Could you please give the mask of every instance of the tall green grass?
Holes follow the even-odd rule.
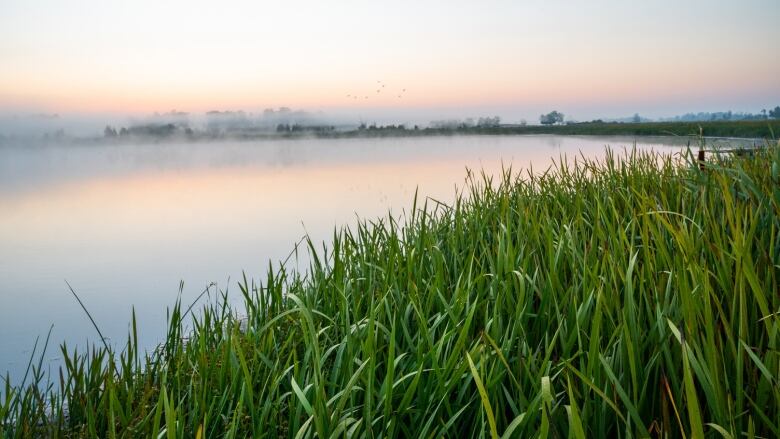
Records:
[[[62,347],[66,367],[49,383],[35,365],[26,385],[0,389],[0,437],[222,437],[572,437],[780,437],[780,352],[778,348],[780,309],[780,148],[770,147],[746,157],[713,157],[702,172],[690,155],[678,158],[633,151],[599,160],[565,161],[542,175],[504,173],[500,178],[471,175],[466,189],[451,206],[430,200],[414,207],[400,224],[390,216],[336,232],[326,250],[309,243],[310,267],[303,273],[270,267],[262,286],[245,279],[239,285],[245,301],[240,314],[221,293],[190,318],[178,303],[171,311],[167,341],[151,353],[138,350],[135,322],[122,352],[97,345],[85,353]]]

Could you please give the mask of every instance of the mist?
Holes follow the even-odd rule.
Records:
[[[746,116],[759,116],[762,110],[771,111],[780,101],[778,97],[763,99],[763,105],[729,106],[718,102],[697,107],[689,106],[653,106],[611,105],[601,109],[585,107],[581,105],[539,105],[531,107],[512,105],[491,105],[460,107],[399,107],[395,108],[373,107],[332,107],[309,110],[285,107],[254,109],[215,109],[202,112],[171,110],[147,114],[87,113],[0,113],[0,145],[58,144],[85,141],[97,141],[125,133],[137,138],[147,137],[192,140],[192,133],[205,134],[212,137],[272,135],[282,127],[300,127],[305,130],[324,129],[335,131],[350,131],[361,125],[392,125],[423,128],[440,125],[442,121],[464,121],[498,117],[502,124],[538,124],[540,115],[555,110],[563,112],[568,122],[581,122],[593,120],[628,122],[636,115],[640,115],[642,121],[707,120],[710,114],[719,115],[725,113]]]

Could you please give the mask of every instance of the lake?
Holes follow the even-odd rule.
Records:
[[[457,136],[412,138],[296,140],[178,144],[31,146],[0,146],[0,373],[10,372],[12,382],[20,381],[37,336],[43,340],[53,324],[51,342],[43,363],[54,369],[59,363],[59,344],[66,340],[70,347],[99,342],[96,332],[65,283],[72,285],[109,341],[120,345],[127,337],[132,308],[137,312],[140,344],[150,349],[165,337],[166,308],[174,304],[183,281],[182,302],[188,305],[211,281],[238,294],[237,281],[245,270],[247,276],[261,281],[269,262],[283,260],[306,232],[319,244],[333,234],[334,228],[355,223],[356,215],[368,219],[410,209],[415,192],[448,203],[464,183],[467,168],[497,174],[504,168],[542,170],[564,155],[603,156],[606,144],[614,148],[633,147],[633,139],[615,138],[539,136]],[[680,151],[680,140],[661,138],[640,139],[636,146],[669,152]]]

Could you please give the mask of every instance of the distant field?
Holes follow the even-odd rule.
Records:
[[[763,121],[741,121],[693,122],[621,123],[583,123],[555,126],[532,126],[505,128],[499,130],[515,133],[538,133],[584,135],[645,135],[649,136],[670,135],[680,136],[699,135],[701,130],[702,135],[709,137],[773,138],[780,134],[780,120],[767,120]]]
[[[334,126],[324,125],[301,126],[297,125],[288,126],[289,129],[272,131],[265,128],[231,128],[213,131],[193,130],[172,124],[162,125],[152,124],[134,127],[127,131],[123,127],[121,133],[108,138],[111,141],[194,141],[208,141],[221,139],[254,140],[289,138],[341,138],[384,137],[440,136],[453,135],[516,135],[533,134],[627,136],[694,136],[763,139],[777,139],[780,134],[780,119],[766,120],[694,122],[659,122],[625,123],[592,122],[563,125],[540,125],[458,126],[439,128],[398,125],[378,126],[374,125],[351,129],[338,129]],[[108,139],[101,137],[89,140],[101,142]],[[4,139],[0,137],[0,145]]]
[[[655,122],[633,123],[580,123],[565,125],[544,126],[540,125],[455,128],[450,129],[442,128],[427,128],[419,130],[403,130],[396,128],[379,128],[374,130],[352,131],[346,135],[411,135],[482,134],[498,135],[505,134],[547,134],[570,135],[619,135],[642,136],[697,136],[701,134],[707,137],[727,137],[773,139],[780,135],[780,120],[764,120],[762,121],[725,121],[703,122]]]

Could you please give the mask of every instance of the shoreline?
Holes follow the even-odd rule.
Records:
[[[377,126],[339,131],[333,127],[323,130],[319,127],[301,127],[299,131],[275,132],[265,130],[205,132],[192,130],[183,126],[166,125],[166,135],[132,135],[109,137],[77,137],[25,138],[0,137],[0,147],[11,145],[100,144],[161,143],[205,143],[215,141],[266,141],[292,139],[342,139],[411,138],[415,137],[468,135],[479,136],[517,136],[550,135],[591,137],[666,138],[748,141],[760,142],[777,139],[780,134],[780,119],[770,119],[762,121],[670,122],[622,123],[582,123],[546,126],[542,125],[475,127],[431,128],[408,128],[402,125]]]

